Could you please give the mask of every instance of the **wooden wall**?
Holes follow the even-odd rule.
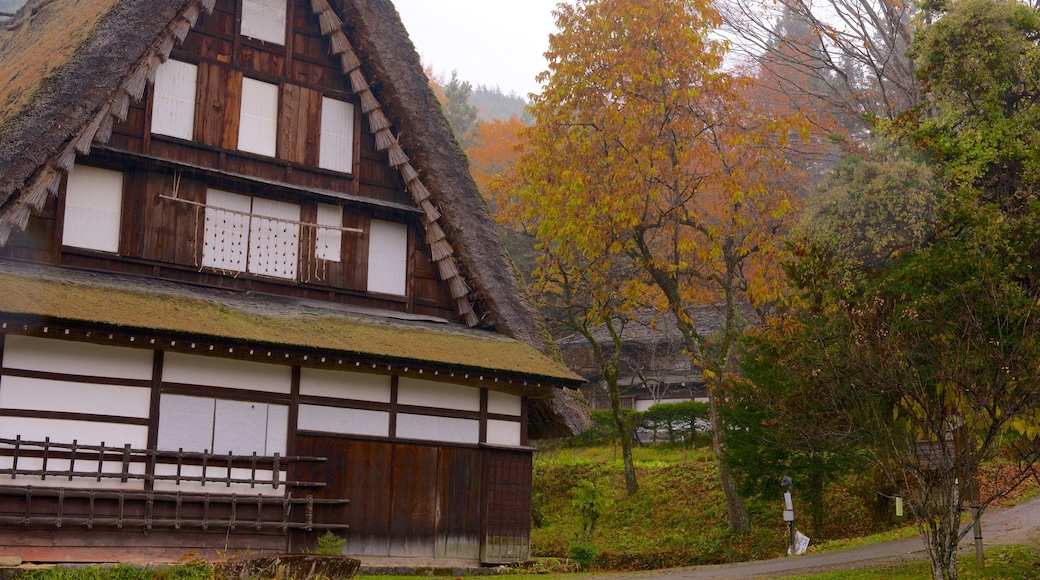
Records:
[[[297,439],[298,453],[334,457],[338,459],[324,464],[308,464],[299,477],[326,481],[329,486],[319,493],[324,497],[348,497],[352,501],[347,507],[324,507],[315,520],[325,522],[348,521],[351,527],[343,534],[347,541],[344,553],[363,557],[477,560],[488,563],[509,562],[528,557],[530,547],[531,473],[531,452],[359,440],[336,436],[300,434]],[[290,546],[300,548],[314,544],[313,534],[295,532]]]

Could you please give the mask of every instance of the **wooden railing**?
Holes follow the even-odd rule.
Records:
[[[326,461],[324,457],[243,455],[137,449],[130,446],[81,445],[76,442],[28,441],[19,436],[14,439],[0,438],[0,458],[10,459],[10,467],[0,470],[0,523],[30,526],[102,526],[180,529],[184,527],[234,529],[238,528],[269,529],[347,529],[346,523],[314,523],[314,506],[319,505],[346,505],[348,499],[317,499],[311,495],[295,496],[293,491],[326,486],[321,482],[283,480],[282,472],[292,463]],[[195,491],[160,491],[153,489],[156,481],[213,485],[215,493]],[[229,493],[223,489],[247,484],[251,487],[282,489],[282,495]],[[64,487],[47,482],[48,478],[69,481],[87,479],[99,484],[88,489]],[[106,489],[105,482],[124,483],[141,479],[143,489]],[[19,478],[38,478],[43,485],[4,485],[4,475],[15,481]],[[156,475],[156,465],[174,470],[172,475]],[[233,477],[233,470],[248,470],[249,477]],[[220,467],[224,474],[210,476],[206,471]],[[196,467],[197,475],[181,473],[188,466]],[[31,458],[33,466],[25,467]]]

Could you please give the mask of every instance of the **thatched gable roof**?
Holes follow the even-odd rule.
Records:
[[[14,228],[25,229],[31,212],[39,211],[71,167],[77,153],[88,153],[93,143],[107,143],[113,122],[124,119],[129,99],[139,99],[160,61],[167,57],[175,42],[181,42],[201,14],[211,12],[215,0],[32,0],[0,28],[0,154],[0,245]],[[340,56],[344,70],[376,134],[376,142],[401,173],[417,205],[424,210],[426,230],[442,279],[448,282],[461,314],[471,324],[490,328],[550,353],[552,346],[525,294],[491,221],[487,206],[469,173],[467,163],[430,88],[417,55],[394,8],[388,0],[310,0],[334,53]],[[544,435],[580,430],[588,424],[579,404],[566,392],[560,392],[551,403],[535,410],[536,421],[543,414]]]

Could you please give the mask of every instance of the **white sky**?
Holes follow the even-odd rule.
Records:
[[[526,99],[528,93],[540,91],[534,77],[547,68],[543,53],[548,49],[548,36],[556,30],[552,12],[558,0],[393,0],[405,26],[424,63],[433,66],[434,73],[449,79],[452,70],[457,70],[459,79],[475,86],[483,84],[491,88],[498,86],[506,95],[513,91]]]

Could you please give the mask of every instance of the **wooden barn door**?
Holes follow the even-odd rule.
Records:
[[[481,559],[482,513],[492,513],[496,538],[506,533],[516,536],[516,532],[503,532],[503,514],[494,512],[503,508],[522,511],[523,541],[526,547],[530,504],[530,455],[505,453],[507,457],[518,456],[520,461],[506,462],[491,472],[510,487],[494,491],[495,504],[485,507],[482,502],[483,479],[488,472],[484,467],[485,451],[473,448],[442,447],[426,445],[352,440],[341,437],[302,434],[297,436],[297,454],[327,457],[327,462],[301,462],[296,479],[323,482],[327,486],[313,490],[314,497],[350,499],[347,506],[318,506],[315,510],[316,528],[322,523],[348,523],[349,530],[336,532],[346,538],[345,553],[359,556],[470,560]],[[290,546],[295,550],[313,549],[318,533],[295,532]],[[516,553],[516,546],[496,539],[497,554]],[[524,497],[512,498],[518,489]],[[518,477],[520,485],[511,485]],[[513,506],[516,500],[523,505]]]
[[[435,556],[439,558],[477,560],[480,554],[481,454],[479,449],[441,448],[438,484],[436,546]]]
[[[484,530],[480,558],[483,563],[508,563],[529,557],[532,481],[532,453],[525,451],[516,452],[486,449],[484,453]]]
[[[354,555],[385,556],[389,554],[389,515],[391,480],[391,443],[385,443],[349,440],[341,437],[300,435],[296,438],[298,455],[327,457],[328,461],[318,463],[300,462],[300,480],[326,482],[326,487],[315,490],[314,497],[343,498],[351,501],[345,506],[321,506],[314,511],[316,523],[346,523],[351,527],[344,532],[336,532],[346,539],[345,552]],[[318,533],[293,535],[292,546],[294,550],[313,549]]]
[[[438,453],[435,447],[405,444],[395,444],[393,462],[390,538],[390,556],[433,558],[436,527],[436,513],[438,466]]]

